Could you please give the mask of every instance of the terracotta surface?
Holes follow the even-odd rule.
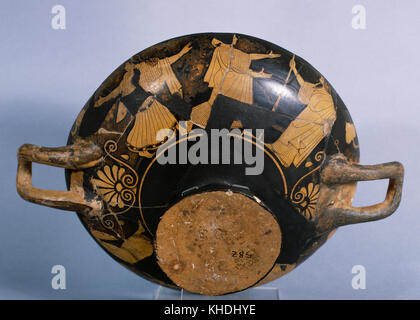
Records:
[[[166,274],[179,286],[191,292],[210,295],[216,295],[239,291],[248,288],[264,277],[273,267],[276,260],[280,253],[281,243],[281,231],[274,216],[255,201],[241,194],[231,192],[215,191],[196,194],[188,197],[173,206],[163,215],[156,234],[156,253],[159,265]]]
[[[40,204],[77,212],[83,224],[100,246],[116,260],[137,274],[163,285],[208,294],[221,294],[240,290],[273,280],[292,270],[322,246],[336,228],[344,225],[381,219],[393,213],[400,203],[403,178],[403,166],[396,162],[372,166],[359,165],[359,144],[354,123],[345,105],[330,83],[305,60],[274,44],[247,35],[223,33],[205,33],[185,36],[162,42],[133,56],[114,71],[93,94],[80,113],[71,129],[67,147],[49,148],[25,145],[18,151],[17,190],[24,199]],[[212,164],[178,161],[174,164],[161,164],[160,160],[170,151],[184,156],[194,147],[194,143],[209,134],[212,129],[229,130],[229,139],[262,154],[264,169],[259,175],[246,175],[247,162],[235,163],[233,146],[222,165],[222,157],[210,144],[207,151],[220,161]],[[69,192],[37,189],[31,184],[31,162],[36,162],[65,168]],[[354,208],[351,204],[357,181],[390,179],[385,202],[368,207]],[[243,260],[230,256],[233,252],[252,251],[251,258]],[[210,231],[210,239],[199,239],[201,227]],[[206,205],[196,210],[191,202],[195,199],[203,200]],[[225,232],[222,237],[211,228],[213,224]],[[174,260],[174,251],[174,238],[180,260]],[[222,208],[230,208],[224,215]]]

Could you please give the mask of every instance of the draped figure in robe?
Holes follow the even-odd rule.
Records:
[[[256,72],[250,69],[251,62],[254,60],[269,58],[275,58],[281,55],[270,52],[269,54],[249,54],[233,47],[237,43],[237,38],[235,35],[231,44],[226,44],[214,37],[211,44],[215,47],[210,64],[203,81],[207,82],[209,87],[213,89],[209,100],[193,108],[191,115],[191,121],[202,127],[205,127],[209,118],[212,106],[218,94],[249,104],[253,103],[253,77],[264,78],[270,78],[271,74],[264,73],[264,69],[258,72]]]
[[[172,129],[176,127],[177,121],[173,114],[162,103],[157,100],[156,96],[166,83],[169,90],[172,95],[177,94],[181,97],[183,96],[182,87],[172,69],[171,65],[186,53],[191,50],[191,45],[189,42],[179,53],[170,57],[160,59],[155,57],[137,64],[126,63],[126,71],[119,86],[106,96],[98,99],[95,103],[95,108],[101,105],[105,102],[120,95],[125,96],[130,95],[135,89],[135,85],[131,82],[136,68],[140,73],[138,85],[146,91],[152,94],[141,104],[135,117],[134,124],[127,137],[127,143],[128,147],[131,151],[138,152],[148,149],[153,149],[161,143],[160,137],[156,136],[161,129]]]
[[[299,167],[319,143],[329,134],[336,119],[336,112],[331,94],[330,89],[322,75],[318,83],[306,82],[297,71],[294,59],[290,60],[290,67],[294,73],[300,86],[298,94],[298,99],[307,106],[301,112],[289,125],[279,138],[270,146],[285,167],[289,167],[293,163],[295,167]]]

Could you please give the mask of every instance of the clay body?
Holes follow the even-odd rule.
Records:
[[[115,70],[100,86],[85,105],[72,127],[66,148],[47,148],[25,145],[20,148],[17,187],[23,198],[41,204],[77,212],[84,226],[101,247],[120,263],[141,276],[166,286],[183,289],[202,294],[219,295],[238,291],[276,279],[294,269],[320,247],[340,226],[384,218],[395,211],[400,201],[404,168],[396,162],[371,166],[359,165],[359,143],[353,121],[346,107],[330,83],[306,61],[277,45],[247,35],[207,33],[184,36],[160,43],[136,54]],[[181,161],[183,151],[188,153],[197,141],[210,134],[212,129],[229,131],[229,139],[242,143],[242,157],[247,147],[261,154],[264,170],[254,175],[245,174],[249,164],[235,160],[234,143],[226,160],[217,147],[216,163],[209,161],[215,153],[214,145],[208,144],[208,163]],[[68,192],[40,190],[33,187],[31,181],[30,162],[37,162],[66,168]],[[354,208],[351,203],[358,180],[391,179],[385,202],[370,207]],[[172,150],[176,150],[178,162],[161,164],[159,160]]]

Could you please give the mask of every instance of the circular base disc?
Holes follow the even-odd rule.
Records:
[[[182,200],[170,208],[163,216],[158,226],[156,237],[156,252],[159,265],[172,281],[180,287],[191,292],[209,295],[220,295],[243,290],[255,284],[271,270],[280,253],[281,243],[281,230],[274,216],[255,201],[244,195],[230,191],[215,191],[192,195]]]

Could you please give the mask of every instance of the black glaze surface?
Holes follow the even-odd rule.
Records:
[[[109,251],[109,245],[119,248],[138,231],[142,229],[141,236],[152,244],[159,219],[170,206],[189,194],[211,190],[233,190],[261,200],[277,219],[282,231],[282,248],[276,263],[283,265],[299,264],[313,252],[312,244],[316,242],[316,248],[326,241],[327,235],[316,236],[309,206],[316,204],[317,199],[308,197],[307,206],[293,198],[303,188],[309,190],[309,185],[319,186],[321,168],[324,160],[330,155],[340,152],[353,162],[358,162],[359,156],[357,136],[350,140],[345,128],[353,123],[346,107],[332,86],[326,81],[333,102],[335,118],[331,128],[313,148],[300,165],[285,165],[271,147],[308,106],[299,99],[300,84],[290,65],[293,54],[278,46],[263,40],[236,33],[237,41],[234,45],[234,34],[207,33],[184,36],[163,42],[138,53],[125,62],[110,75],[87,102],[72,129],[68,141],[68,145],[80,138],[93,141],[106,150],[104,166],[84,170],[84,185],[87,197],[95,196],[94,181],[100,180],[98,174],[105,166],[121,168],[134,179],[137,173],[137,183],[131,188],[135,201],[121,201],[122,207],[114,200],[108,203],[110,211],[99,218],[89,218],[79,215],[83,224],[90,232],[94,230],[109,235],[110,239],[95,239],[115,259],[141,276],[164,285],[175,286],[160,268],[153,253],[135,262],[129,261]],[[269,78],[252,77],[251,104],[241,101],[234,97],[219,93],[215,99],[205,129],[222,128],[231,129],[233,124],[239,121],[244,129],[264,129],[264,171],[260,176],[244,176],[245,165],[195,165],[187,164],[159,165],[155,160],[155,151],[151,145],[138,145],[140,152],[135,152],[127,141],[129,134],[134,130],[137,112],[145,100],[150,97],[168,109],[177,122],[191,120],[192,111],[210,99],[214,89],[204,79],[211,65],[216,47],[211,42],[216,39],[246,54],[280,54],[279,57],[252,60],[249,67],[250,72],[264,72]],[[134,89],[126,96],[120,86],[129,67],[156,58],[163,59],[177,54],[189,44],[192,48],[169,66],[182,87],[182,94],[173,93],[166,82],[154,93],[139,85],[141,71],[136,67],[129,81]],[[305,82],[318,84],[322,75],[304,60],[295,56],[296,69]],[[281,99],[276,110],[271,111],[282,89],[288,91]],[[95,107],[99,99],[106,97],[114,91],[120,93]],[[106,143],[114,140],[116,149],[111,152]],[[71,171],[66,169],[66,177],[68,185]],[[126,110],[126,114],[121,120],[118,115],[124,114],[122,103]]]

